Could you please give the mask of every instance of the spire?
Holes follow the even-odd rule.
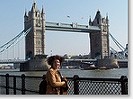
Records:
[[[34,0],[33,6],[35,7],[36,5],[36,1]]]
[[[99,9],[98,10],[96,14],[96,18],[101,18],[101,15]]]
[[[108,21],[108,12],[106,15],[106,21]]]
[[[106,22],[109,26],[109,22],[108,13],[106,13]]]
[[[41,13],[44,14],[44,9],[42,4],[42,9]]]
[[[44,18],[44,9],[42,5],[41,17]]]
[[[28,17],[26,9],[25,8],[24,20],[26,21],[28,18]]]
[[[92,25],[91,16],[89,18],[89,25]]]
[[[25,8],[25,15],[23,16],[27,16],[27,10]]]
[[[98,8],[97,14],[96,12],[95,20],[97,24],[101,24],[101,17],[102,19],[100,12]]]
[[[97,13],[100,13],[100,10],[98,9]]]
[[[34,4],[36,4],[36,0],[34,0],[33,3]]]
[[[33,12],[36,11],[37,7],[36,6],[36,1],[34,0],[34,2],[33,2],[31,11]]]

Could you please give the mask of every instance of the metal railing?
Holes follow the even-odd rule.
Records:
[[[125,76],[121,76],[121,78],[79,78],[78,75],[74,75],[73,77],[67,77],[68,81],[68,85],[71,87],[68,90],[68,95],[128,95],[128,78]],[[6,74],[7,75],[0,75],[0,94],[6,94],[6,95],[10,94],[14,95],[19,94],[27,94],[25,95],[32,94],[39,94],[39,85],[42,80],[42,77],[32,76],[26,76],[23,74],[20,76],[18,76]]]

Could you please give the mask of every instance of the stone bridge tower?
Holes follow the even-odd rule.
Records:
[[[105,17],[107,18],[102,18],[102,17],[99,10],[98,10],[95,17],[93,21],[92,22],[90,17],[89,25],[92,26],[98,26],[101,30],[100,32],[96,32],[90,33],[90,44],[91,58],[94,58],[103,59],[107,57],[109,57],[110,52],[109,49],[109,23],[108,16]]]
[[[46,53],[44,52],[45,50],[44,40],[45,36],[44,37],[45,29],[45,20],[43,7],[41,13],[37,8],[35,1],[32,6],[31,11],[28,12],[28,14],[25,10],[24,21],[24,29],[26,30],[30,28],[31,26],[31,30],[27,35],[25,39],[25,54],[26,52],[25,56],[27,60],[28,58],[32,59],[37,55],[43,55]]]

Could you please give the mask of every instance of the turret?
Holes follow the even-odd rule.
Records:
[[[36,8],[37,10],[36,3],[34,2],[31,9],[32,12],[35,12]]]
[[[42,19],[45,19],[45,15],[43,5],[42,8],[41,15]]]
[[[44,10],[42,5],[42,8],[41,15],[44,15]]]
[[[96,25],[101,25],[101,17],[102,19],[99,9],[97,12],[94,20],[93,23],[94,27],[95,25],[98,26]]]
[[[109,28],[109,22],[108,13],[106,16],[106,22]]]
[[[26,26],[28,21],[27,11],[25,9],[24,20],[24,30]]]
[[[90,15],[89,21],[89,25],[92,26],[91,16]]]

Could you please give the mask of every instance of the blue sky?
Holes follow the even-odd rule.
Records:
[[[99,10],[100,10],[102,17],[106,17],[107,13],[109,17],[109,23],[110,25],[109,30],[112,35],[125,47],[125,46],[128,42],[128,0],[35,0],[38,8],[40,11],[42,7],[42,5],[45,11],[46,21],[60,22],[67,23],[72,23],[72,22],[80,24],[88,25],[88,20],[90,16],[93,20],[98,9]],[[0,7],[0,46],[2,45],[10,40],[22,31],[24,27],[24,17],[25,8],[27,11],[31,10],[32,4],[34,0],[1,0]],[[46,31],[45,35],[46,39],[45,41],[46,45],[46,54],[50,55],[52,49],[52,54],[58,54],[62,55],[66,54],[75,55],[84,54],[88,54],[90,50],[90,46],[88,34],[79,33],[63,32]],[[117,50],[120,50],[115,46],[110,37],[110,46]],[[22,52],[21,50],[19,53],[21,52],[21,56],[25,55],[24,54],[24,48]],[[24,45],[23,43],[22,47],[23,49]],[[70,18],[67,17],[69,14]]]

